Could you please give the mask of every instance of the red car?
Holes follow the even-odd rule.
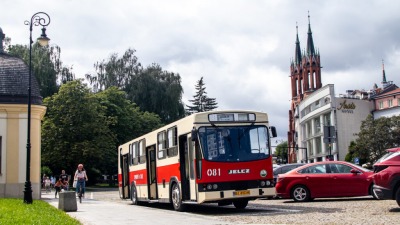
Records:
[[[279,174],[277,179],[276,190],[277,196],[283,198],[293,198],[294,201],[302,202],[311,200],[315,198],[344,197],[365,196],[372,195],[376,198],[372,191],[373,183],[371,176],[373,172],[354,164],[342,161],[325,161],[323,162],[319,162],[307,164],[290,171],[284,174]]]
[[[374,184],[375,184],[373,189],[375,194],[377,195],[379,199],[390,199],[395,200],[400,207],[400,148],[393,148],[386,151],[389,152],[385,155],[374,164],[374,170],[375,174],[373,176]]]

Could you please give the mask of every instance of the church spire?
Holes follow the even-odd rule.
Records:
[[[388,81],[387,83],[385,72],[384,65],[384,61],[382,58],[382,87],[385,88],[388,86]]]
[[[315,51],[314,46],[312,34],[310,22],[310,16],[308,12],[308,20],[309,22],[308,27],[308,31],[307,48],[307,55],[310,56],[311,56],[315,55]]]
[[[296,41],[295,46],[296,44],[295,53],[295,63],[296,65],[300,65],[301,63],[301,55],[300,44],[298,34],[298,26],[296,21]]]
[[[386,79],[385,71],[384,66],[384,61],[382,58],[382,70],[383,72],[382,83],[386,83],[387,82]]]

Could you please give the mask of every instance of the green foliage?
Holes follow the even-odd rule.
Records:
[[[115,138],[113,141],[114,146],[111,151],[106,152],[108,161],[104,161],[102,166],[100,167],[103,174],[117,174],[116,164],[117,166],[117,147],[122,144],[130,140],[153,130],[161,126],[160,117],[154,113],[142,112],[136,105],[125,98],[126,93],[120,90],[117,87],[113,86],[104,91],[97,93],[96,96],[105,111],[105,116],[109,123],[108,127]]]
[[[179,74],[175,74],[167,71],[163,71],[161,67],[157,64],[153,64],[143,69],[137,58],[134,54],[136,50],[128,49],[120,59],[116,53],[112,54],[108,60],[104,60],[95,64],[96,74],[87,74],[86,77],[93,87],[95,92],[99,92],[113,86],[121,90],[125,91],[127,95],[127,99],[137,104],[142,111],[146,111],[158,114],[163,123],[169,123],[177,120],[185,116],[184,107],[182,101],[182,95],[183,91]]]
[[[161,67],[157,64],[153,64],[142,71],[130,83],[126,90],[129,99],[137,104],[141,109],[141,110],[155,113],[159,115],[163,123],[167,124],[177,120],[185,116],[184,107],[181,100],[183,91],[179,74],[175,74],[167,71],[163,71]]]
[[[372,115],[370,115],[361,123],[360,131],[357,135],[358,137],[355,142],[355,145],[350,144],[349,151],[353,152],[351,158],[353,161],[354,157],[359,157],[360,161],[360,164],[366,163],[368,162],[373,163],[382,156],[386,153],[386,149],[398,146],[400,146],[400,139],[398,138],[400,134],[400,116],[386,117],[382,117],[374,120]]]
[[[100,62],[96,62],[94,65],[97,74],[86,74],[86,77],[89,81],[93,88],[95,92],[99,92],[108,88],[114,86],[120,89],[125,89],[128,84],[130,83],[134,76],[138,74],[142,70],[142,66],[138,61],[138,59],[134,54],[136,51],[133,49],[128,49],[120,59],[117,53],[112,53],[107,61],[103,60]]]
[[[42,128],[42,165],[47,165],[54,171],[60,171],[64,169],[70,174],[74,174],[77,164],[83,163],[88,171],[89,179],[92,171],[101,170],[102,162],[110,159],[108,153],[111,151],[116,152],[115,145],[116,135],[111,132],[108,125],[112,122],[105,116],[105,110],[98,100],[90,91],[88,87],[80,80],[76,80],[67,83],[61,87],[58,93],[44,100],[44,103],[47,107],[47,113],[43,121]]]
[[[193,100],[188,100],[194,105],[186,105],[188,114],[190,114],[198,112],[203,112],[210,111],[214,109],[218,108],[218,103],[217,103],[215,98],[209,98],[207,95],[205,84],[203,81],[203,77],[201,77],[199,81],[197,83],[195,87],[197,91],[195,95],[193,96]]]
[[[22,199],[18,199],[0,198],[0,224],[53,224],[66,225],[81,224],[78,220],[74,219],[64,212],[55,208],[48,203],[40,200],[33,200],[33,204],[27,204],[23,203]]]
[[[276,146],[275,152],[275,156],[281,159],[286,159],[287,161],[288,157],[288,143],[289,142],[285,141],[283,142],[282,142]]]
[[[32,71],[36,78],[39,84],[41,96],[44,98],[52,95],[58,91],[60,85],[74,79],[74,75],[72,72],[72,67],[64,67],[60,57],[61,53],[61,48],[55,45],[43,47],[36,43],[32,45]],[[23,45],[9,45],[7,49],[8,54],[18,57],[24,60],[29,67],[29,46]]]
[[[354,162],[354,158],[356,157],[357,147],[357,145],[355,141],[351,141],[349,147],[349,151],[346,155],[345,157],[345,161],[350,162]],[[365,158],[364,160],[366,160]]]
[[[42,166],[41,169],[41,174],[43,175],[44,174],[49,175],[53,175],[53,173],[51,169],[47,166]]]
[[[94,94],[90,90],[82,80],[75,80],[62,85],[58,93],[45,99],[44,103],[47,107],[47,113],[43,121],[42,128],[42,165],[46,165],[53,171],[61,172],[64,168],[67,173],[72,175],[75,171],[77,164],[83,163],[88,174],[90,182],[95,182],[97,177],[103,174],[116,174],[118,154],[117,149],[118,145],[161,126],[160,118],[154,114],[140,111],[136,105],[125,99],[126,94],[115,87],[112,87],[104,91]]]

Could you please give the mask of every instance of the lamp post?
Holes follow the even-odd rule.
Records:
[[[29,70],[28,93],[28,104],[27,127],[27,142],[26,147],[27,151],[26,166],[26,178],[24,194],[24,203],[32,204],[32,188],[30,178],[30,171],[31,149],[31,142],[30,138],[31,132],[31,91],[32,69],[32,43],[33,45],[32,36],[32,30],[33,26],[39,26],[39,25],[43,26],[41,35],[38,39],[39,44],[45,47],[50,39],[47,37],[45,32],[46,30],[45,26],[47,26],[50,22],[50,18],[48,14],[43,12],[38,12],[32,16],[30,21],[25,21],[24,24],[29,26],[30,30],[29,47]]]

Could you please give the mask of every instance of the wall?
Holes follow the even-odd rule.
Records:
[[[0,175],[0,197],[4,197],[23,198],[23,194],[26,178],[26,163],[27,151],[26,147],[27,135],[27,105],[13,104],[0,104],[0,136],[2,136],[2,172]],[[33,191],[32,195],[34,199],[40,199],[41,183],[40,175],[41,159],[41,121],[46,111],[46,107],[36,105],[32,105],[31,116],[31,156],[30,175]]]

